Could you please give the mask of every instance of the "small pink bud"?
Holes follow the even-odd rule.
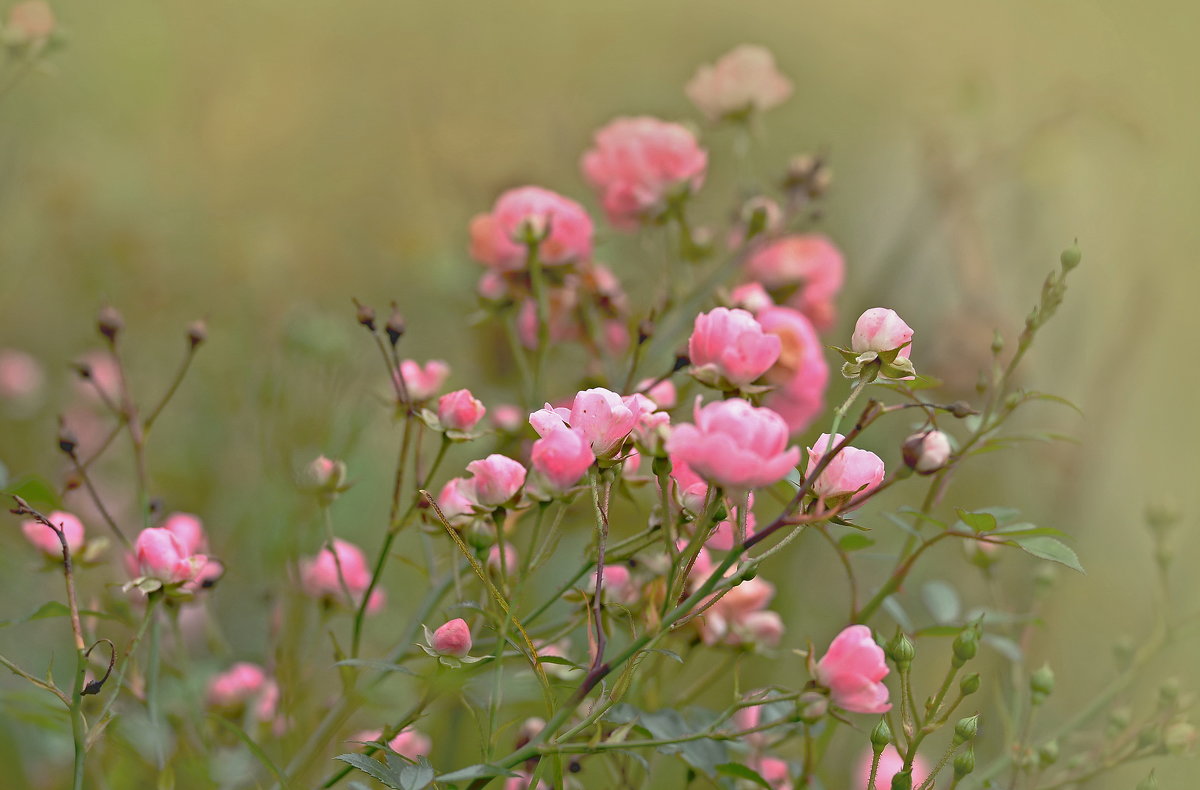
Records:
[[[336,491],[344,484],[347,470],[344,462],[321,455],[311,461],[305,469],[303,476],[304,487],[314,491]]]
[[[22,523],[22,531],[29,542],[48,556],[58,560],[62,560],[62,544],[54,530],[35,520],[28,520]],[[70,553],[74,556],[83,546],[85,541],[85,530],[81,521],[75,515],[62,511],[53,511],[46,516],[48,520],[63,530]]]
[[[885,473],[885,463],[873,453],[853,447],[846,447],[835,456],[817,479],[813,487],[814,493],[827,502],[838,497],[850,497],[870,492],[882,483]],[[830,444],[829,434],[822,434],[808,451],[809,462],[806,472],[811,473],[821,461]],[[833,446],[837,447],[845,437],[839,434],[832,441]]]
[[[882,648],[874,641],[870,629],[863,625],[851,625],[839,633],[817,665],[817,682],[829,688],[833,703],[848,712],[883,714],[890,709],[888,688],[882,681],[889,671]]]
[[[147,577],[157,579],[165,584],[172,584],[189,581],[195,578],[207,563],[207,558],[203,555],[190,553],[174,532],[161,528],[146,528],[140,533],[135,544],[135,554],[141,573]]]
[[[704,383],[724,389],[734,389],[749,384],[766,372],[779,359],[781,342],[778,336],[766,333],[752,315],[744,310],[719,307],[696,317],[693,331],[688,343],[689,356],[693,366],[693,375]]]
[[[433,632],[430,646],[437,654],[458,658],[462,658],[468,655],[472,646],[471,631],[464,619],[458,618],[444,624]]]
[[[503,404],[495,407],[492,412],[492,422],[497,429],[511,433],[514,433],[520,430],[523,423],[523,413],[521,409],[516,406],[509,404]]]
[[[853,351],[861,353],[870,351],[879,352],[886,352],[904,347],[897,356],[908,359],[911,349],[910,342],[913,336],[913,331],[894,310],[878,307],[865,311],[857,321],[852,335],[851,346]]]
[[[438,402],[438,418],[444,429],[467,432],[473,429],[485,415],[487,411],[482,402],[477,399],[466,389],[461,389],[442,396]]]
[[[492,454],[486,458],[474,461],[467,465],[467,471],[473,475],[472,482],[474,490],[475,500],[478,504],[487,507],[498,507],[510,501],[520,490],[526,479],[526,469],[519,462],[500,454]]]
[[[926,475],[931,474],[943,468],[948,461],[951,454],[951,446],[948,436],[941,431],[932,430],[911,435],[903,444],[903,457],[905,464],[919,474]]]

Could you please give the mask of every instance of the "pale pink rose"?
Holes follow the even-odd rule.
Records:
[[[787,446],[789,434],[786,423],[779,415],[765,408],[754,407],[745,400],[734,398],[701,406],[699,397],[694,411],[694,424],[681,424],[674,426],[667,442],[667,450],[673,457],[677,457],[697,474],[710,482],[728,489],[743,490],[765,487],[781,480],[791,472],[799,458],[799,448]]]
[[[702,186],[707,166],[707,154],[698,144],[693,134],[685,127],[650,117],[625,117],[616,119],[596,132],[593,147],[584,154],[581,164],[584,175],[600,196],[610,223],[621,230],[633,230],[642,220],[655,218],[663,213],[670,198],[681,190],[696,191]]]
[[[560,423],[534,442],[531,451],[531,466],[554,491],[559,493],[564,492],[579,482],[595,460],[590,444],[581,431],[568,428]]]
[[[393,739],[388,742],[388,746],[396,753],[415,761],[419,756],[428,756],[432,745],[429,737],[415,728],[406,728],[397,734]]]
[[[548,297],[549,311],[549,329],[548,334],[550,342],[557,344],[575,340],[580,336],[580,327],[576,312],[579,303],[578,294],[574,287],[550,288]],[[536,349],[538,342],[538,330],[540,326],[536,301],[531,297],[523,300],[517,316],[516,325],[519,338],[524,346],[529,349]]]
[[[7,23],[4,27],[6,37],[15,43],[24,44],[45,41],[56,30],[56,20],[49,4],[41,0],[25,0],[12,6],[9,11]]]
[[[645,395],[656,405],[658,409],[667,410],[674,408],[677,404],[677,391],[673,382],[669,379],[665,379],[655,384],[655,379],[645,379],[637,384],[636,391]]]
[[[35,520],[27,520],[22,523],[22,531],[29,542],[48,556],[57,560],[62,560],[62,543],[54,530]],[[59,527],[63,531],[70,554],[74,556],[85,544],[85,531],[83,523],[73,514],[62,511],[54,511],[46,515],[47,520]]]
[[[483,459],[473,461],[467,465],[467,471],[473,475],[472,484],[476,503],[484,507],[495,508],[508,502],[518,493],[525,481],[526,475],[526,468],[515,460],[500,454],[492,454]]]
[[[431,360],[423,366],[412,360],[402,360],[400,367],[400,375],[403,381],[410,399],[415,402],[425,401],[436,395],[443,385],[450,372],[449,366],[441,360]]]
[[[360,548],[350,542],[335,538],[332,552],[327,545],[315,557],[302,560],[300,566],[302,588],[311,597],[344,601],[344,594],[338,574],[340,565],[342,578],[356,606],[370,584],[372,573]],[[373,614],[383,607],[385,598],[382,590],[376,589],[369,600],[366,611]]]
[[[909,358],[911,346],[913,331],[894,310],[878,307],[866,310],[857,321],[852,335],[851,344],[852,350],[859,353],[871,351],[878,352],[889,351],[904,347],[897,355],[902,358]]]
[[[827,237],[819,234],[797,234],[783,237],[766,244],[748,258],[745,270],[748,277],[761,283],[769,290],[785,297],[788,304],[804,313],[818,329],[829,328],[835,317],[834,301],[842,286],[845,266],[842,254]]]
[[[493,269],[488,269],[481,275],[475,290],[481,299],[492,302],[502,302],[511,297],[514,291],[511,279],[501,272]]]
[[[686,95],[700,111],[712,121],[744,115],[750,112],[771,109],[786,100],[792,94],[792,82],[776,68],[773,54],[764,47],[753,45],[740,45],[717,60],[715,64],[701,66],[685,87]]]
[[[882,483],[886,472],[884,462],[872,452],[852,447],[846,447],[834,457],[815,482],[812,489],[817,496],[825,500],[846,496],[856,496],[870,492]],[[822,434],[808,451],[809,460],[806,475],[815,469],[829,447],[830,439],[829,434]],[[841,443],[844,437],[839,433],[831,442],[835,448]]]
[[[201,519],[194,514],[177,512],[169,515],[164,521],[161,526],[174,534],[180,541],[188,553],[194,554],[205,550],[207,545],[206,536]]]
[[[724,389],[734,389],[751,383],[774,365],[780,354],[781,342],[778,336],[766,333],[757,320],[746,310],[718,307],[709,312],[697,315],[688,345],[693,375],[703,382]]]
[[[165,584],[181,583],[193,580],[208,562],[204,555],[189,552],[180,539],[171,531],[161,528],[146,528],[140,533],[135,543],[135,553],[140,572],[146,577],[158,579]]]
[[[462,618],[457,618],[442,625],[433,632],[430,647],[438,654],[455,658],[462,658],[468,655],[472,646],[470,628]]]
[[[881,754],[876,776],[875,786],[880,790],[886,790],[891,787],[893,777],[904,768],[904,758],[889,744]],[[863,752],[858,761],[855,773],[856,781],[852,790],[867,790],[870,785],[870,774],[873,761],[873,752],[869,748]],[[912,769],[912,788],[918,787],[927,779],[929,770],[927,762],[919,755],[914,758]]]
[[[784,419],[793,435],[804,431],[824,409],[824,397],[829,377],[829,370],[822,345],[811,322],[800,312],[786,307],[768,307],[759,313],[757,318],[764,331],[779,337],[781,342],[781,352],[774,366],[766,374],[768,381],[778,386],[767,397],[765,405],[780,414]]]
[[[670,414],[665,411],[648,411],[642,411],[631,435],[638,448],[649,455],[659,458],[665,454],[664,445],[670,429]],[[652,409],[655,404],[647,398],[648,407]]]
[[[720,612],[730,619],[736,619],[754,612],[764,609],[774,597],[775,586],[758,575],[737,585],[729,590],[712,608]]]
[[[676,497],[680,505],[694,514],[699,514],[703,511],[708,492],[708,484],[685,463],[680,456],[672,455],[668,457],[672,465],[671,476],[675,483]]]
[[[444,429],[465,432],[472,430],[486,414],[486,409],[482,402],[475,398],[469,390],[461,389],[439,397],[437,410],[439,421]]]
[[[509,404],[501,404],[493,407],[491,421],[497,429],[511,433],[515,433],[520,430],[523,423],[523,412],[519,407]]]
[[[769,610],[764,610],[749,613],[743,617],[737,628],[742,634],[745,641],[768,647],[777,647],[785,631],[785,627],[782,618],[777,612]]]
[[[544,264],[553,265],[589,260],[592,253],[593,224],[587,213],[580,204],[552,191],[533,186],[527,186],[506,191],[498,198],[491,213],[476,216],[470,223],[471,256],[485,265],[507,271],[522,269],[526,265],[527,250],[523,237],[527,226],[538,238],[548,233],[538,247],[539,260]]]
[[[565,424],[580,432],[589,443],[595,456],[599,458],[611,458],[618,452],[644,412],[653,407],[643,395],[623,396],[601,387],[577,392],[569,412],[565,409],[556,409],[547,404],[545,408],[530,415],[530,423],[539,434],[543,436],[559,424]]]
[[[470,522],[475,506],[475,495],[473,481],[461,478],[453,478],[444,485],[439,494],[437,503],[439,508],[448,521],[453,525],[461,526]]]
[[[503,545],[503,564],[501,561],[501,556],[500,549],[495,545],[491,546],[488,553],[486,563],[487,567],[498,572],[502,570],[511,575],[518,567],[519,558],[516,550],[509,542]]]
[[[37,400],[43,389],[45,378],[42,368],[35,358],[25,352],[13,349],[0,349],[0,401],[4,401],[20,406],[26,406]]]
[[[945,466],[950,457],[952,450],[949,437],[943,432],[936,429],[911,435],[903,444],[903,457],[906,465],[918,473],[925,475],[938,471]]]
[[[604,566],[603,581],[603,597],[607,600],[627,605],[634,603],[639,599],[641,590],[634,581],[628,567],[622,564],[610,564]],[[595,593],[595,574],[593,570],[588,576],[587,589],[589,593]]]
[[[768,783],[773,790],[792,790],[793,786],[790,780],[790,766],[786,761],[775,757],[765,756],[760,759],[755,767],[760,776]]]
[[[266,673],[260,666],[247,662],[237,662],[225,672],[215,676],[209,681],[207,695],[209,706],[225,709],[235,709],[244,705],[261,691],[266,681]]]
[[[881,682],[889,672],[883,651],[875,642],[869,628],[863,625],[852,625],[840,632],[816,666],[817,682],[830,689],[833,703],[844,710],[859,713],[884,713],[890,709],[888,687]]]
[[[774,306],[774,301],[761,283],[752,281],[736,287],[730,294],[731,307],[743,309],[757,316],[763,311]]]

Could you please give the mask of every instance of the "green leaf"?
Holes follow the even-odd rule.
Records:
[[[509,777],[518,775],[509,769],[494,765],[485,763],[475,765],[450,773],[436,777],[439,782],[461,782],[480,778],[497,777]]]
[[[861,533],[849,533],[839,538],[838,543],[839,547],[844,551],[851,552],[867,548],[875,545],[875,541],[871,538]]]
[[[950,584],[939,580],[931,580],[923,585],[921,589],[921,598],[927,609],[938,624],[947,624],[957,621],[961,613],[961,607],[958,594]]]
[[[1066,534],[1057,529],[1050,527],[1038,527],[1027,522],[1023,522],[1002,527],[991,534],[998,537],[1002,536],[1007,539],[1021,537],[1046,536],[1062,537]]]
[[[0,621],[0,628],[42,619],[69,616],[69,608],[64,604],[57,601],[48,601],[31,614],[18,618]],[[117,621],[122,621],[119,617],[103,612],[92,610],[80,610],[81,616],[85,616]]]
[[[763,777],[753,770],[746,766],[738,763],[724,763],[715,767],[718,773],[754,783],[769,790],[771,790],[771,786]]]
[[[1054,537],[1037,535],[1032,537],[1021,537],[1014,540],[1018,546],[1028,553],[1036,557],[1058,563],[1084,574],[1085,572],[1074,550]]]
[[[961,523],[965,525],[975,532],[988,532],[993,531],[998,528],[998,522],[996,517],[991,513],[985,511],[969,512],[962,509],[958,509],[957,514]]]
[[[424,756],[419,756],[415,764],[411,763],[405,758],[395,753],[388,747],[386,757],[388,767],[394,771],[399,776],[401,788],[405,790],[423,790],[431,784],[435,775],[435,771]]]
[[[675,652],[665,648],[653,648],[644,652],[655,653],[663,655],[676,661],[682,665],[684,662],[683,658]]]
[[[374,778],[393,790],[405,790],[400,783],[401,779],[398,772],[392,770],[392,768],[370,757],[355,753],[340,754],[335,759],[344,762]]]

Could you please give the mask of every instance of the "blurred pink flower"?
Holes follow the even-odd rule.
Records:
[[[48,556],[58,560],[62,560],[62,544],[54,530],[35,520],[27,520],[22,523],[22,531],[29,542]],[[73,514],[63,511],[51,511],[45,518],[63,530],[70,554],[74,556],[85,544],[85,531],[83,523]]]
[[[584,175],[599,194],[610,223],[621,230],[634,230],[641,220],[657,218],[666,209],[669,198],[681,190],[697,191],[703,183],[707,166],[707,154],[698,144],[692,132],[680,125],[644,116],[617,118],[596,132],[593,147],[584,154],[581,164]]]
[[[790,780],[790,766],[786,761],[775,757],[765,756],[760,759],[755,767],[760,776],[768,783],[773,790],[792,790],[793,786]]]
[[[14,43],[25,44],[45,41],[56,30],[56,20],[49,4],[41,0],[25,0],[14,5],[9,10],[7,23],[4,27],[5,38]]]
[[[443,385],[450,372],[450,367],[442,360],[431,360],[423,366],[412,360],[402,360],[400,367],[400,374],[410,399],[415,402],[425,401],[436,395]]]
[[[673,382],[669,379],[665,379],[655,384],[653,379],[646,379],[638,383],[636,391],[642,393],[652,401],[658,409],[667,410],[674,408],[677,403],[677,391]]]
[[[486,562],[487,567],[498,572],[502,570],[506,573],[512,575],[518,568],[518,564],[519,558],[516,549],[509,543],[503,543],[503,565],[501,562],[501,555],[500,550],[496,545],[492,545],[489,549]]]
[[[0,400],[23,410],[35,404],[42,392],[46,380],[41,366],[35,358],[29,354],[15,349],[0,349]]]
[[[225,709],[234,709],[246,704],[249,699],[261,691],[266,681],[266,673],[259,665],[247,662],[238,662],[223,673],[217,675],[210,679],[207,694],[208,704],[214,707]]]
[[[473,429],[483,418],[487,411],[482,402],[475,398],[469,390],[465,388],[440,396],[437,410],[439,421],[444,429],[467,432]]]
[[[740,45],[718,59],[713,65],[702,65],[685,87],[686,95],[706,117],[714,121],[733,116],[740,116],[752,111],[762,111],[778,106],[792,94],[792,82],[777,70],[772,53],[764,47],[753,45]]]
[[[751,255],[745,266],[746,276],[759,282],[770,291],[778,293],[788,304],[804,313],[818,329],[829,328],[835,317],[834,301],[842,286],[844,275],[844,260],[842,254],[827,237],[819,234],[797,234],[783,237],[766,244]]]
[[[595,460],[590,444],[582,432],[561,424],[550,429],[540,438],[533,443],[531,454],[531,466],[550,487],[556,493],[564,492],[579,482]]]
[[[202,521],[198,516],[188,513],[176,512],[167,516],[161,526],[175,535],[188,553],[194,554],[205,550],[207,546],[207,541]]]
[[[886,790],[891,787],[893,777],[904,768],[904,758],[889,744],[881,754],[875,785],[880,790]],[[870,774],[873,761],[873,752],[869,748],[862,753],[857,763],[855,774],[855,783],[852,790],[868,790],[870,783]],[[917,788],[927,779],[929,770],[926,761],[918,755],[914,760],[912,767],[912,787]]]
[[[779,358],[781,346],[779,337],[767,333],[755,318],[746,310],[717,307],[709,312],[696,315],[694,327],[688,343],[693,375],[702,382],[725,390],[734,389],[749,384],[766,372]]]
[[[473,481],[462,478],[453,478],[444,485],[439,494],[437,502],[439,507],[447,519],[452,525],[461,526],[469,522],[475,508],[475,498]]]
[[[675,483],[676,495],[680,505],[695,514],[699,514],[703,511],[708,491],[708,484],[678,455],[670,455],[669,459],[672,465],[671,476]]]
[[[826,501],[837,497],[861,495],[869,492],[881,484],[885,475],[885,463],[872,452],[848,446],[839,452],[821,473],[812,489],[817,496]],[[829,434],[822,434],[808,451],[809,463],[805,473],[810,475],[831,445]],[[833,438],[833,447],[837,447],[844,437],[840,433]]]
[[[312,597],[344,601],[345,599],[338,573],[340,564],[342,578],[356,606],[370,584],[371,573],[361,549],[352,543],[335,537],[332,552],[327,545],[315,557],[302,560],[300,566],[302,586],[305,592]],[[381,609],[384,603],[383,590],[375,589],[367,606],[367,613],[373,613]]]
[[[734,398],[701,406],[699,397],[694,411],[694,424],[675,425],[667,442],[668,453],[682,461],[702,478],[728,489],[741,490],[759,488],[773,484],[787,476],[799,460],[799,448],[787,446],[789,434],[786,423],[778,414],[766,408],[754,407],[745,400]]]
[[[522,238],[527,227],[536,237],[548,233],[538,247],[539,260],[544,264],[553,265],[589,260],[592,253],[593,225],[591,219],[580,204],[554,192],[536,186],[527,186],[506,191],[498,198],[491,213],[478,215],[470,222],[471,256],[485,265],[507,271],[519,270],[526,265],[527,248]]]
[[[521,430],[523,423],[523,411],[517,406],[510,404],[501,404],[495,406],[492,411],[491,421],[497,429],[511,433]]]
[[[767,373],[767,379],[778,386],[767,397],[765,405],[779,413],[787,423],[791,434],[803,432],[823,410],[829,372],[822,345],[811,322],[800,312],[786,307],[767,307],[756,316],[764,331],[779,336],[781,343],[781,352],[775,364]]]
[[[103,404],[105,400],[113,404],[119,404],[121,399],[120,373],[117,364],[110,353],[103,351],[91,351],[76,363],[79,370],[87,372],[86,376],[81,375],[76,384],[76,388],[82,399],[98,406]]]
[[[500,454],[492,454],[483,459],[476,460],[469,463],[466,468],[473,476],[471,480],[475,503],[485,507],[494,508],[509,502],[518,493],[525,481],[526,475],[526,468],[515,460]]]
[[[415,761],[419,757],[428,755],[432,746],[430,738],[419,730],[410,727],[401,731],[393,738],[387,744],[390,749],[400,755]],[[377,729],[360,732],[353,736],[351,740],[365,742],[378,741],[382,735],[382,730]]]
[[[871,351],[884,352],[904,347],[897,355],[902,358],[910,358],[911,345],[904,345],[912,340],[913,331],[894,310],[877,307],[866,310],[857,321],[852,335],[851,344],[852,350],[859,353]]]
[[[461,658],[467,656],[472,646],[472,641],[469,627],[464,619],[458,618],[447,622],[433,632],[430,647],[438,654],[455,658]]]
[[[761,283],[753,281],[738,286],[731,292],[730,297],[731,306],[746,310],[757,317],[763,311],[774,306],[774,301]]]
[[[863,625],[851,625],[839,633],[817,665],[817,682],[830,689],[833,703],[844,710],[859,713],[884,713],[890,709],[888,687],[881,682],[889,672],[883,651],[875,642],[869,628]]]

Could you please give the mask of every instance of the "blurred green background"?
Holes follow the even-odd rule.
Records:
[[[292,483],[295,469],[319,451],[346,456],[357,485],[340,506],[339,528],[374,552],[386,508],[392,442],[374,353],[352,320],[351,295],[382,307],[395,298],[408,319],[407,355],[451,361],[451,387],[471,386],[493,402],[516,399],[516,391],[478,382],[498,373],[485,333],[467,326],[478,267],[466,257],[466,221],[509,185],[539,183],[595,205],[576,168],[593,129],[620,113],[696,119],[681,90],[695,68],[742,42],[766,44],[795,83],[794,98],[770,115],[751,153],[758,173],[772,181],[795,152],[828,151],[836,177],[823,224],[846,252],[849,270],[835,342],[861,309],[881,303],[898,309],[917,329],[916,361],[970,388],[996,325],[1012,339],[1060,249],[1077,237],[1085,255],[1063,308],[1028,361],[1023,382],[1079,402],[1087,418],[1043,406],[1037,421],[1080,437],[1082,445],[1039,445],[980,459],[950,500],[965,506],[1008,504],[1072,534],[1089,575],[1062,579],[1031,660],[1051,659],[1064,681],[1050,708],[1069,712],[1111,674],[1110,648],[1120,634],[1144,635],[1154,601],[1151,549],[1141,522],[1147,503],[1171,500],[1186,516],[1177,551],[1183,569],[1200,560],[1197,540],[1195,307],[1200,106],[1194,98],[1200,6],[1192,3],[1061,0],[878,3],[690,2],[251,2],[63,2],[52,4],[69,41],[48,63],[0,98],[0,345],[35,353],[51,376],[51,401],[30,418],[0,422],[0,459],[15,473],[57,474],[53,417],[71,398],[69,362],[95,346],[93,311],[108,300],[125,313],[136,387],[157,394],[175,369],[187,321],[206,317],[212,337],[150,447],[154,479],[169,507],[203,514],[219,553],[240,560],[215,602],[238,658],[261,652],[269,592],[283,545],[314,518]],[[828,616],[823,599],[841,580],[819,544],[803,542],[778,599],[796,646]],[[700,220],[723,223],[736,187],[729,134],[705,131],[714,169],[700,202]],[[30,558],[14,531],[0,540],[0,601],[27,585]],[[641,246],[604,235],[600,256],[622,276],[637,267]],[[1189,639],[1154,671],[1185,674],[1197,664],[1196,642]],[[1181,572],[1176,593],[1180,612],[1197,606],[1196,586]],[[16,723],[0,725],[0,755],[25,742]],[[1138,770],[1094,782],[1096,788],[1130,788]],[[1184,786],[1187,764],[1163,768],[1164,786]],[[1031,562],[1013,559],[1012,580],[1029,577]],[[34,635],[58,633],[51,622],[27,626]],[[403,584],[394,571],[387,584],[398,599]]]

